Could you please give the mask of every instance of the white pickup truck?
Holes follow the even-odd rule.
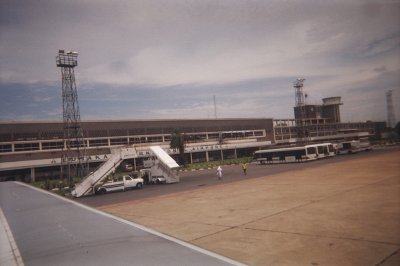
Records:
[[[132,177],[128,175],[124,175],[116,178],[112,181],[109,181],[96,188],[95,191],[96,194],[104,194],[108,192],[121,191],[132,189],[136,188],[141,189],[143,185],[143,179],[139,177],[140,178],[132,178]]]

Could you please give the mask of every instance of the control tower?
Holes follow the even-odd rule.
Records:
[[[332,123],[339,123],[341,122],[340,113],[340,105],[342,105],[341,99],[340,95],[335,97],[330,97],[322,99],[323,103],[322,108],[322,117],[326,118]]]

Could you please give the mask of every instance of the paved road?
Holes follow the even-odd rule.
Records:
[[[0,205],[13,234],[25,265],[162,265],[241,265],[234,261],[144,228],[131,222],[106,214],[74,202],[31,187],[20,183],[12,182],[0,182]]]
[[[326,164],[330,164],[353,159],[371,156],[381,153],[392,152],[400,148],[393,148],[389,149],[381,149],[370,152],[365,152],[354,154],[337,156],[333,158],[303,163],[279,164],[269,165],[249,164],[248,175],[244,176],[240,165],[227,166],[223,166],[224,172],[224,177],[222,181],[218,180],[214,169],[190,172],[180,172],[180,182],[175,184],[147,185],[141,190],[134,190],[130,191],[113,193],[102,195],[89,196],[76,199],[75,200],[83,204],[95,207],[135,200],[173,193],[191,190],[206,186],[211,186],[222,183],[228,183],[242,180],[245,178],[254,178],[271,175],[288,171],[316,167]]]

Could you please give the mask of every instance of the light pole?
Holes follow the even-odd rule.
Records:
[[[66,52],[63,50],[59,50],[56,60],[57,67],[61,67],[62,88],[63,110],[63,128],[64,144],[61,158],[62,170],[61,174],[63,177],[63,171],[66,171],[67,178],[69,187],[72,188],[73,183],[72,180],[72,174],[79,177],[83,177],[83,171],[84,165],[83,163],[85,151],[85,143],[83,137],[83,131],[81,127],[80,114],[78,101],[78,97],[75,80],[74,69],[78,64],[77,62],[78,52]]]

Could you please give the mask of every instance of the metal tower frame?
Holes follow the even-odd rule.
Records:
[[[397,125],[395,125],[396,122],[394,109],[392,95],[392,90],[388,90],[386,94],[387,108],[387,125],[389,128],[393,128]]]
[[[305,98],[303,87],[305,78],[297,78],[293,86],[295,89],[295,106],[299,108],[300,114],[300,118],[297,122],[298,130],[298,135],[302,140],[306,141],[307,136],[308,134],[306,122]]]
[[[56,60],[57,67],[61,67],[62,88],[63,110],[63,125],[64,145],[61,160],[62,167],[61,168],[61,176],[66,175],[69,187],[72,188],[73,183],[72,176],[83,177],[84,171],[85,146],[83,131],[81,125],[78,97],[75,80],[74,69],[77,65],[78,52],[66,52],[63,50],[59,50]]]

